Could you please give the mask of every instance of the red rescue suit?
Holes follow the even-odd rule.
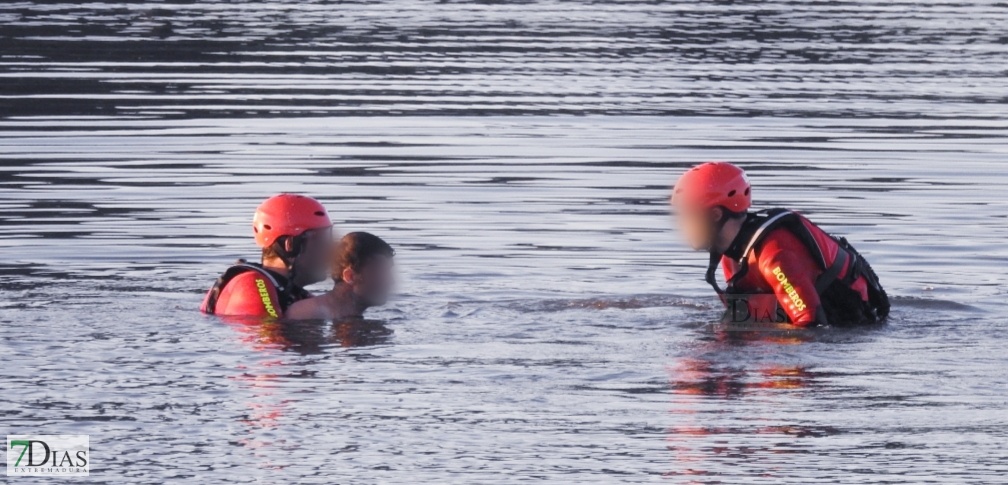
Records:
[[[850,324],[876,322],[885,318],[889,311],[888,298],[868,264],[845,239],[832,237],[800,214],[782,209],[775,209],[750,215],[735,240],[723,255],[712,254],[711,266],[708,271],[708,280],[728,303],[733,298],[743,298],[747,307],[747,315],[757,320],[767,321],[768,316],[782,316],[793,325],[806,326],[814,324]],[[720,289],[713,277],[714,267],[719,260],[728,284],[725,290]]]
[[[297,301],[312,296],[306,290],[289,283],[284,276],[265,268],[260,265],[239,260],[237,264],[229,268],[215,283],[207,293],[200,308],[202,313],[222,315],[266,317],[279,318],[284,310]]]

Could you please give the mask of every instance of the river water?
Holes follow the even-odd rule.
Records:
[[[0,14],[0,433],[90,434],[93,483],[512,483],[520,481],[714,483],[1004,483],[1008,468],[1008,338],[1000,311],[1006,298],[1008,150],[1008,5],[985,2],[401,2],[4,3]],[[895,301],[890,323],[876,328],[735,336],[711,329],[719,307],[702,278],[706,257],[679,244],[665,206],[669,185],[688,165],[707,159],[734,160],[750,171],[759,207],[789,206],[853,241],[872,262]],[[397,299],[362,323],[235,326],[195,312],[205,288],[234,258],[255,256],[248,220],[258,201],[281,190],[309,194],[325,202],[341,231],[373,231],[396,246],[400,287]]]

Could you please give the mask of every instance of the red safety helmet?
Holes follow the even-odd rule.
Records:
[[[680,177],[673,189],[672,204],[679,206],[707,209],[717,207],[722,207],[733,212],[743,212],[749,209],[751,205],[751,185],[744,171],[740,168],[730,163],[724,162],[706,162],[691,168]]]
[[[271,246],[280,236],[297,236],[309,230],[330,227],[332,223],[323,205],[313,198],[295,194],[284,193],[269,198],[258,207],[253,218],[253,227],[256,243],[261,247],[265,248]]]

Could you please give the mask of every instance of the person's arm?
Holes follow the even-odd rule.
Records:
[[[284,320],[319,320],[328,318],[321,303],[321,296],[317,296],[298,301],[291,305],[284,314]]]
[[[766,242],[759,254],[759,270],[763,276],[773,289],[778,303],[788,316],[791,322],[797,326],[808,326],[816,323],[820,304],[820,299],[815,287],[815,282],[821,272],[819,266],[798,239],[789,233],[782,231]]]
[[[254,271],[247,271],[233,278],[222,291],[218,300],[216,313],[220,315],[253,316],[279,318],[281,314],[278,292],[271,282],[262,275]]]

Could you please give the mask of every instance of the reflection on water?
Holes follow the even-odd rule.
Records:
[[[225,317],[221,320],[233,328],[239,341],[254,350],[277,349],[296,352],[303,355],[322,353],[333,347],[362,347],[378,345],[388,342],[393,331],[382,322],[377,320],[357,319],[335,322],[259,320],[255,318],[245,319],[238,317]]]
[[[767,351],[772,354],[782,353],[786,347],[814,341],[808,331],[800,337],[788,337],[758,332],[718,332],[703,353],[677,359],[668,369],[673,408],[669,412],[677,418],[676,424],[668,429],[668,448],[673,457],[673,467],[665,476],[721,476],[724,462],[757,460],[763,454],[796,453],[778,445],[754,447],[750,445],[738,445],[739,437],[756,436],[763,442],[769,437],[783,438],[788,437],[827,436],[821,427],[791,424],[774,425],[771,416],[747,415],[748,424],[720,425],[698,409],[697,398],[706,401],[724,400],[726,406],[745,399],[763,399],[770,405],[782,398],[777,391],[815,392],[818,385],[816,372],[801,364],[780,364],[769,362],[748,368],[746,362],[721,362],[705,358],[705,354],[719,356],[727,346],[753,345],[772,346]],[[770,467],[758,475],[764,478],[785,479]]]
[[[305,368],[293,369],[281,354],[270,354],[270,350],[291,351],[303,356],[319,356],[338,348],[374,346],[386,343],[393,332],[380,321],[356,319],[339,322],[314,322],[310,321],[282,322],[272,320],[253,321],[228,316],[224,321],[234,330],[236,339],[243,346],[255,352],[265,352],[273,357],[258,362],[250,366],[240,365],[236,370],[240,372],[230,378],[245,394],[244,411],[237,416],[237,422],[242,425],[240,434],[234,437],[235,443],[247,449],[255,459],[257,469],[265,471],[280,471],[288,467],[287,460],[277,452],[306,445],[295,440],[277,439],[272,437],[275,433],[283,431],[292,414],[298,412],[295,405],[300,400],[286,393],[286,382],[291,379],[312,381],[319,378],[317,370]]]

